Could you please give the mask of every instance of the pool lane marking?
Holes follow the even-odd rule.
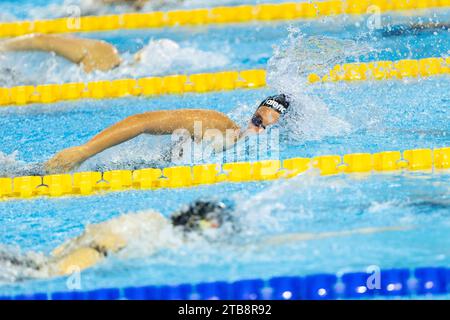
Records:
[[[241,89],[258,88],[266,86],[266,71],[261,69],[251,69],[253,70],[231,71],[225,71],[210,73],[203,73],[187,75],[172,75],[161,77],[147,77],[136,79],[103,80],[84,83],[80,82],[57,84],[46,84],[34,86],[19,86],[8,88],[0,88],[0,106],[21,106],[36,103],[52,103],[64,101],[72,101],[82,99],[96,99],[119,98],[129,96],[153,96],[166,94],[179,95],[186,93],[204,93],[218,91]]]
[[[338,155],[327,155],[310,158],[294,158],[282,160],[268,160],[253,162],[243,162],[171,167],[160,169],[151,168],[136,170],[117,170],[102,172],[80,172],[72,174],[66,174],[39,176],[26,176],[10,178],[0,178],[0,200],[17,199],[27,199],[35,197],[48,196],[52,197],[97,195],[108,192],[131,190],[154,190],[164,188],[181,188],[208,185],[224,182],[240,183],[255,181],[267,181],[285,178],[292,178],[311,169],[316,169],[322,175],[350,174],[367,175],[373,173],[406,171],[431,173],[443,171],[447,172],[450,167],[450,147],[431,149],[416,149],[401,151],[388,151],[371,154],[365,153],[346,154],[342,157]]]
[[[270,3],[255,5],[246,5],[170,11],[164,12],[131,13],[97,16],[71,17],[45,20],[6,22],[0,24],[0,37],[11,37],[34,33],[46,33],[90,32],[129,29],[156,28],[163,28],[179,26],[194,26],[216,24],[245,23],[260,21],[286,21],[298,19],[319,19],[323,17],[345,14],[355,15],[374,14],[386,12],[435,8],[436,9],[450,7],[450,0],[445,0],[327,0],[329,1],[295,2],[274,4]]]
[[[43,291],[14,295],[8,295],[0,296],[0,300],[125,300],[154,300],[162,297],[188,300],[296,300],[373,299],[383,297],[391,298],[418,296],[439,296],[450,292],[448,276],[450,268],[440,267],[433,267],[381,269],[372,265],[356,272],[311,274],[302,276],[282,276],[266,279],[256,278],[233,281],[225,281],[194,283],[183,283],[175,285],[147,285],[128,287],[104,287],[86,291],[81,290],[61,291],[57,292]],[[379,286],[367,284],[375,284],[377,279],[373,276],[378,276]],[[267,306],[262,313],[270,311]]]
[[[308,77],[308,83],[325,82],[358,81],[373,80],[384,80],[410,78],[415,78],[419,77],[423,78],[433,76],[450,74],[450,57],[432,57],[420,59],[405,59],[394,61],[377,61],[358,63],[349,63],[335,66],[326,74],[322,76],[315,74],[310,74]]]
[[[253,89],[266,87],[266,69],[254,69],[253,70],[231,71],[185,75],[174,75],[162,77],[150,77],[135,79],[126,79],[95,81],[86,83],[47,84],[34,86],[19,86],[8,88],[0,88],[0,106],[22,106],[37,103],[52,103],[64,101],[72,101],[82,99],[99,99],[118,98],[130,96],[154,96],[167,94],[178,95],[186,93],[204,93],[240,89]],[[308,83],[328,82],[383,80],[400,79],[414,77],[424,78],[434,76],[450,74],[450,57],[443,58],[432,57],[417,60],[409,59],[394,61],[376,61],[360,63],[350,63],[334,66],[327,75],[309,74]]]

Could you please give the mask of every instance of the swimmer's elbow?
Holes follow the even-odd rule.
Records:
[[[131,124],[137,123],[135,124],[145,124],[147,123],[148,117],[144,114],[136,114],[129,116],[123,120]]]

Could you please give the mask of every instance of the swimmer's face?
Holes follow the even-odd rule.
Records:
[[[280,118],[280,113],[279,113],[273,109],[266,106],[260,106],[256,111],[252,117],[249,123],[248,127],[248,131],[256,133],[260,133],[264,131],[268,126],[276,124]]]
[[[208,201],[203,201],[199,200],[182,209],[171,216],[172,224],[176,227],[181,227],[186,232],[198,232],[202,233],[209,230],[209,231],[221,228],[225,222],[230,222],[232,218],[230,212],[231,208],[222,202]]]

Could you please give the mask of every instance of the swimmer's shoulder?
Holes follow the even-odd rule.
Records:
[[[150,119],[163,119],[177,122],[178,121],[182,122],[197,121],[204,121],[211,124],[216,127],[238,128],[237,124],[225,114],[219,111],[208,109],[193,109],[187,108],[185,109],[166,110],[162,110],[150,111],[145,113],[137,116],[146,117],[150,117]]]
[[[179,113],[190,114],[194,115],[197,114],[202,115],[206,115],[220,117],[228,118],[228,116],[221,112],[216,110],[210,109],[206,109],[188,108],[185,108],[181,109],[177,109],[172,111]]]
[[[119,216],[111,220],[110,222],[118,226],[122,227],[126,225],[130,226],[135,225],[137,226],[148,223],[167,224],[167,220],[162,214],[157,211],[153,210],[144,210],[146,211],[141,211],[133,213],[125,214]]]
[[[237,127],[236,123],[228,116],[225,114],[219,111],[210,109],[181,109],[180,111],[184,112],[187,115],[201,119],[204,119],[209,121],[212,122],[216,121],[228,127]]]
[[[172,114],[177,116],[188,115],[186,116],[195,115],[203,115],[207,116],[220,117],[229,119],[229,117],[225,114],[219,111],[214,110],[210,109],[205,109],[187,108],[183,108],[181,109],[177,109],[169,110],[171,109],[149,111],[142,114],[140,115],[157,115]]]

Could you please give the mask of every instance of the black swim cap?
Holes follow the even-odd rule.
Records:
[[[288,96],[284,94],[280,94],[278,95],[272,96],[267,98],[260,104],[258,108],[265,106],[270,108],[276,111],[281,114],[286,114],[287,110],[290,105],[290,100]]]
[[[171,215],[172,225],[182,227],[185,232],[201,230],[201,221],[214,221],[218,223],[218,227],[222,226],[224,223],[232,221],[232,206],[224,202],[216,201],[206,201],[198,200],[177,212]]]

